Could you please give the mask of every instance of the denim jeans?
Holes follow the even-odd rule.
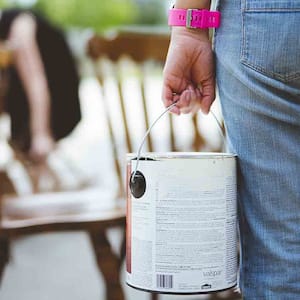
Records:
[[[300,31],[300,0],[219,0],[219,9],[222,14],[221,26],[215,33],[216,68],[218,88],[227,131],[229,149],[239,156],[238,177],[239,224],[241,244],[240,285],[245,300],[279,300],[300,299]]]

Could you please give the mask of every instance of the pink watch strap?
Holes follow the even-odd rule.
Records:
[[[216,11],[212,11],[195,9],[170,9],[169,12],[168,26],[185,26],[189,28],[215,28],[219,27],[220,23],[220,12]]]

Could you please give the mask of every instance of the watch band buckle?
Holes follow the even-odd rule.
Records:
[[[207,10],[188,9],[187,8],[186,15],[186,27],[189,28],[207,28],[209,23],[210,14],[211,13]],[[192,24],[193,18],[193,12],[195,11],[200,12],[201,14],[201,15],[198,26],[194,26],[194,24]],[[198,17],[197,20],[199,17],[198,15]]]
[[[186,14],[186,27],[189,28],[194,28],[196,27],[192,27],[191,23],[193,19],[192,13],[193,15],[193,9],[187,9]]]

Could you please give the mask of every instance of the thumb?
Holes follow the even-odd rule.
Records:
[[[215,99],[215,79],[213,78],[211,78],[202,83],[202,100],[200,106],[201,106],[201,110],[204,114],[208,114],[210,110],[210,108]]]
[[[167,107],[171,105],[176,101],[179,100],[179,96],[174,94],[172,91],[171,87],[167,86],[169,85],[164,84],[162,90],[162,100],[164,104],[165,107]],[[180,111],[178,107],[174,106],[170,111],[171,112],[178,115],[180,114]]]

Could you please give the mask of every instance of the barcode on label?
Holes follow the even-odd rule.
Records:
[[[173,275],[157,274],[156,278],[157,280],[157,287],[160,288],[169,288],[167,289],[173,288]]]

